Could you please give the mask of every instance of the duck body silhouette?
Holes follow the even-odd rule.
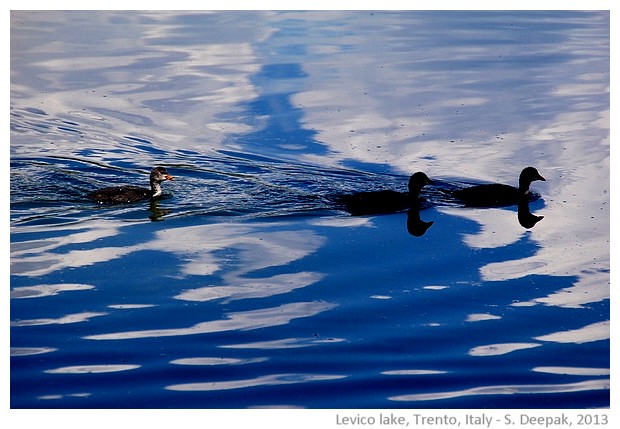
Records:
[[[474,207],[499,207],[503,206],[516,205],[523,200],[528,200],[536,195],[531,193],[529,189],[532,182],[537,180],[546,181],[534,167],[527,167],[521,171],[519,178],[519,187],[502,184],[483,184],[457,190],[452,193],[453,197],[461,201],[465,206]]]
[[[409,193],[404,193],[392,190],[371,191],[339,196],[337,200],[351,215],[365,215],[393,213],[406,210],[412,207],[418,208],[420,200],[419,194],[423,186],[433,183],[424,172],[417,172],[410,177],[408,185]]]
[[[156,198],[162,195],[161,182],[168,180],[173,180],[173,176],[169,175],[165,168],[161,167],[155,167],[150,174],[150,189],[131,185],[107,187],[102,189],[91,192],[86,196],[99,204],[119,204],[135,202],[140,200]]]

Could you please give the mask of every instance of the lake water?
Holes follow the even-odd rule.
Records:
[[[373,12],[22,12],[11,12],[10,277],[11,408],[604,408],[610,406],[610,271],[609,12],[557,11]],[[517,207],[465,209],[441,191],[465,183],[516,183],[521,168],[533,164],[546,179],[531,186],[540,197],[528,209],[543,220],[526,228],[517,221]],[[422,170],[435,182],[422,191],[427,203],[420,212],[352,217],[333,201],[338,194],[385,189],[406,190],[408,176]],[[107,207],[84,198],[88,191],[115,184],[148,184],[148,173],[154,165],[164,165],[176,180],[163,183],[165,199]],[[413,234],[407,222],[434,222],[424,234]]]

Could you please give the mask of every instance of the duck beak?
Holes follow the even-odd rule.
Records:
[[[173,181],[174,179],[174,177],[168,174],[164,176],[166,177],[165,178],[168,180]]]
[[[539,174],[538,175],[536,178],[537,180],[546,181],[546,179],[542,176]]]

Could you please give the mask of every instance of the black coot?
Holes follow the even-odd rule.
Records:
[[[410,177],[408,187],[410,192],[404,193],[391,190],[373,191],[339,196],[337,201],[345,207],[347,211],[353,215],[364,215],[393,213],[405,210],[412,207],[417,207],[419,203],[419,195],[422,188],[426,185],[432,183],[425,173],[421,172],[416,172]]]
[[[169,175],[165,168],[161,167],[155,167],[150,174],[150,189],[130,185],[109,187],[94,191],[88,194],[88,198],[100,204],[115,204],[128,203],[150,198],[156,198],[162,194],[161,183],[166,180],[173,180],[173,176]]]
[[[521,171],[519,178],[519,188],[503,184],[488,184],[478,185],[463,189],[458,190],[453,192],[453,196],[463,202],[466,206],[475,207],[489,207],[515,205],[523,198],[528,198],[530,184],[534,181],[538,180],[545,181],[545,180],[534,167],[527,167]]]

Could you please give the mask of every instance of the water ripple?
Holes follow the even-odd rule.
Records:
[[[610,379],[602,380],[590,380],[576,383],[556,384],[510,385],[484,386],[461,390],[432,393],[401,395],[388,398],[393,401],[401,401],[412,402],[441,400],[474,396],[499,395],[525,395],[551,393],[555,394],[602,390],[610,390]]]
[[[347,376],[341,375],[302,374],[272,374],[251,379],[216,382],[188,383],[182,384],[170,385],[166,387],[167,390],[182,391],[216,391],[254,387],[261,386],[273,386],[293,384],[334,380],[345,378]]]

